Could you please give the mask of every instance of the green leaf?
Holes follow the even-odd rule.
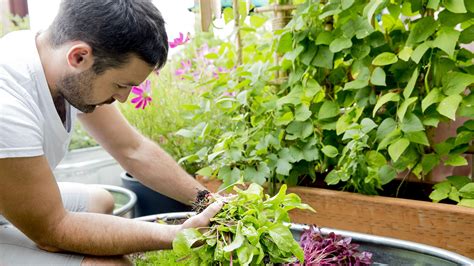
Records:
[[[437,37],[433,43],[435,47],[439,48],[445,52],[450,56],[452,57],[454,54],[455,47],[460,35],[460,32],[452,28],[448,27],[443,27],[438,31],[438,35]]]
[[[386,81],[385,83],[386,75],[383,69],[379,67],[376,67],[372,73],[372,75],[370,81],[373,85],[382,86],[386,86]]]
[[[355,0],[343,0],[341,1],[342,7],[343,10],[347,9],[352,6]]]
[[[366,158],[367,162],[371,167],[378,168],[387,165],[387,162],[384,156],[380,153],[376,151],[369,151],[368,153],[367,151]]]
[[[298,121],[304,121],[310,118],[312,114],[312,112],[310,111],[308,106],[304,104],[301,104],[297,106],[295,110],[295,120]]]
[[[414,62],[418,64],[421,59],[428,49],[431,48],[432,44],[432,43],[430,40],[419,45],[413,52],[411,56],[411,58]]]
[[[197,229],[193,228],[187,228],[189,229],[185,229],[178,233],[172,244],[173,245],[173,249],[177,254],[182,255],[188,255],[191,251],[191,246],[195,243],[200,239],[202,235]]]
[[[425,130],[425,129],[421,121],[415,114],[411,113],[410,113],[408,114],[407,114],[401,125],[401,127],[402,131],[406,133],[413,132],[421,131]]]
[[[254,15],[250,16],[250,21],[251,25],[255,28],[259,28],[260,27],[267,21],[267,18],[261,15],[253,14]]]
[[[292,51],[292,46],[293,42],[292,35],[289,31],[281,36],[278,42],[277,51],[277,53],[283,54],[284,53]]]
[[[430,146],[430,144],[425,132],[423,131],[419,131],[415,132],[410,132],[406,134],[406,136],[410,141],[411,142],[416,143],[427,146]]]
[[[434,153],[430,153],[432,154],[424,154],[421,162],[422,166],[423,172],[425,175],[429,173],[432,169],[438,165],[440,161],[440,157],[436,154]]]
[[[448,194],[451,190],[451,184],[447,181],[443,181],[443,182],[436,184],[434,187],[435,190],[431,193],[429,197],[435,202],[438,202],[444,199],[448,198]]]
[[[471,25],[471,26],[467,28],[462,31],[459,37],[459,42],[463,44],[468,44],[474,41],[474,25]]]
[[[292,112],[287,112],[282,115],[277,116],[274,123],[275,123],[275,125],[279,126],[283,125],[287,125],[294,120],[294,117]]]
[[[381,140],[378,146],[377,150],[381,150],[386,149],[386,147],[399,139],[401,135],[401,130],[397,129],[396,129],[391,132],[385,137]]]
[[[352,44],[351,40],[345,37],[339,37],[332,41],[329,47],[330,51],[334,53],[341,51],[344,49],[350,48],[352,45]]]
[[[374,14],[377,9],[384,1],[382,0],[370,0],[370,1],[365,7],[363,11],[364,18],[365,17],[366,17],[369,24],[371,24],[372,18]]]
[[[210,167],[206,167],[204,168],[203,168],[196,172],[199,175],[207,177],[211,177],[213,172],[213,169]]]
[[[398,56],[399,58],[405,61],[408,61],[410,58],[413,52],[413,49],[410,47],[406,46],[399,52]]]
[[[403,93],[404,98],[407,99],[411,96],[412,93],[419,75],[419,72],[417,67],[413,72],[411,77],[404,90]]]
[[[372,119],[368,118],[363,118],[361,122],[361,127],[362,132],[366,133],[366,134],[370,132],[372,130],[377,127],[377,125]]]
[[[292,234],[289,228],[282,224],[275,224],[269,228],[269,235],[277,246],[281,251],[289,251],[293,253],[300,261],[304,261],[304,254],[298,243],[294,239]]]
[[[325,182],[329,185],[334,185],[338,184],[341,180],[341,176],[340,172],[334,169],[325,177]]]
[[[379,169],[378,173],[380,177],[381,183],[381,185],[385,185],[392,181],[396,176],[397,174],[395,170],[392,166],[388,165],[384,165]]]
[[[289,172],[292,168],[293,167],[291,163],[288,162],[288,160],[279,158],[277,162],[276,173],[279,174],[286,176],[290,175],[289,174]]]
[[[330,51],[328,46],[319,46],[317,53],[315,57],[311,63],[313,66],[331,69],[333,68],[333,62],[334,54]]]
[[[451,120],[455,120],[456,118],[456,112],[462,100],[462,96],[457,94],[449,96],[442,100],[438,106],[437,111],[444,116],[445,116],[451,119]]]
[[[314,128],[312,122],[313,121],[302,121],[304,122],[298,121],[292,121],[288,126],[286,130],[289,133],[301,139],[304,139],[310,136],[313,132]]]
[[[395,163],[403,153],[408,147],[410,143],[410,141],[409,140],[405,138],[402,138],[397,141],[389,146],[388,151],[390,156]]]
[[[464,198],[474,199],[474,181],[463,186],[459,191],[461,196]]]
[[[390,101],[397,102],[401,99],[400,98],[399,94],[392,92],[390,92],[386,94],[379,98],[376,105],[373,110],[373,115],[375,118],[376,113],[381,106]]]
[[[438,88],[433,88],[428,94],[422,101],[422,112],[425,112],[426,109],[433,104],[441,101],[441,96],[440,92]]]
[[[393,53],[388,52],[384,52],[376,56],[372,62],[373,65],[377,66],[381,66],[393,64],[397,62],[398,61],[398,57]]]
[[[229,22],[234,20],[234,16],[233,9],[229,7],[228,7],[224,9],[223,14],[224,19],[225,23],[225,24],[229,23]]]
[[[448,155],[448,156],[447,160],[444,161],[445,165],[456,166],[461,166],[468,165],[467,159],[460,155]]]
[[[385,138],[387,135],[395,130],[397,126],[397,124],[393,118],[389,117],[390,118],[386,118],[380,125],[377,130],[376,137],[379,141]]]
[[[474,208],[474,199],[461,199],[461,200],[458,205],[461,206],[467,207]]]
[[[438,25],[437,21],[435,21],[433,17],[429,16],[425,16],[427,17],[422,18],[415,22],[413,27],[410,31],[407,41],[407,45],[409,46],[413,46],[413,45],[424,41],[429,37],[434,34]]]
[[[447,178],[453,186],[459,190],[464,186],[469,183],[472,182],[470,178],[466,176],[449,176]]]
[[[451,190],[448,197],[452,200],[456,202],[460,202],[460,194],[458,190],[454,187],[451,187]]]
[[[416,102],[417,101],[417,97],[413,97],[404,101],[399,107],[397,111],[397,115],[400,121],[403,122],[404,118],[409,106]]]
[[[449,95],[459,94],[465,91],[466,87],[474,83],[474,75],[470,74],[467,74],[459,72],[449,72],[445,74],[444,73],[442,80],[443,86],[443,90],[446,95],[451,96]]]
[[[440,2],[440,0],[429,0],[428,5],[427,3],[427,8],[435,10],[437,10]]]
[[[339,107],[335,102],[329,101],[325,101],[321,107],[318,113],[318,117],[316,117],[320,120],[322,120],[338,116],[339,114]]]
[[[327,156],[331,158],[335,158],[338,154],[338,149],[333,146],[329,145],[325,145],[322,149],[322,152]]]
[[[467,11],[464,5],[464,0],[443,0],[443,5],[450,11],[454,13],[466,13]]]
[[[230,252],[241,247],[244,242],[245,238],[242,233],[242,222],[240,221],[238,221],[235,237],[229,245],[224,246],[223,250],[226,252]]]
[[[319,33],[317,37],[316,38],[315,44],[318,45],[324,44],[325,45],[330,45],[330,44],[334,39],[334,38],[331,33],[332,32],[324,31],[320,33]]]

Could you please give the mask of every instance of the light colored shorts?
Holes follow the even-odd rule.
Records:
[[[81,265],[84,256],[74,254],[56,253],[49,252],[39,249],[33,241],[29,239],[20,231],[6,221],[4,217],[0,215],[0,266],[19,265]],[[88,186],[83,184],[76,183],[58,182],[64,206],[70,211],[77,212],[87,212],[88,208],[89,193]]]

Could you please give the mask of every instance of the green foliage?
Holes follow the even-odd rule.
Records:
[[[234,186],[236,195],[227,202],[219,213],[212,219],[210,228],[204,233],[195,228],[187,229],[178,234],[173,243],[173,251],[185,261],[188,257],[199,258],[199,265],[213,265],[217,263],[225,265],[231,261],[236,265],[265,265],[264,257],[272,263],[285,263],[293,262],[297,260],[304,262],[304,254],[298,243],[294,239],[290,229],[284,223],[289,221],[288,211],[295,208],[313,210],[308,204],[303,204],[298,196],[292,193],[286,195],[286,185],[282,186],[278,193],[272,197],[263,194],[263,188],[253,182],[245,191]],[[205,243],[198,247],[191,247],[198,242]]]
[[[430,199],[436,202],[447,199],[451,200],[457,203],[457,205],[474,208],[474,183],[469,177],[461,176],[450,176],[444,181],[437,184],[433,187],[433,191],[430,195]]]
[[[244,37],[243,64],[218,79],[205,83],[210,89],[206,96],[216,97],[216,108],[209,112],[220,112],[233,123],[220,133],[207,135],[217,140],[204,157],[208,173],[222,179],[225,186],[243,177],[246,181],[297,184],[304,178],[324,177],[328,184],[342,186],[346,189],[373,195],[401,172],[408,170],[420,178],[427,176],[436,164],[461,165],[468,163],[460,154],[466,147],[454,148],[450,141],[434,146],[425,132],[430,132],[441,122],[448,122],[460,117],[474,118],[474,100],[471,91],[474,81],[473,54],[459,45],[474,41],[472,11],[465,1],[418,1],[396,0],[346,1],[334,0],[330,1],[307,1],[298,7],[292,20],[284,30],[275,31],[273,38],[265,29],[265,24],[260,28],[245,24],[241,29]],[[217,54],[225,65],[234,65],[236,60],[228,55],[227,48],[233,47],[231,43],[224,43]],[[277,72],[288,71],[288,78],[280,85],[276,82]],[[273,57],[276,52],[283,58],[276,67]],[[235,97],[221,96],[224,91],[235,92]],[[435,19],[434,12],[440,12]]]
[[[30,28],[29,24],[29,18],[28,16],[24,17],[14,16],[10,14],[6,16],[10,19],[8,25],[2,25],[0,22],[0,38],[9,32],[19,30],[23,30],[28,29]]]
[[[186,138],[177,131],[186,126],[194,126],[203,128],[203,123],[210,117],[206,116],[198,117],[190,117],[189,113],[210,107],[201,104],[196,96],[199,92],[197,88],[186,79],[176,79],[168,66],[161,70],[159,76],[152,74],[149,78],[151,82],[153,100],[150,107],[143,109],[135,109],[134,105],[130,104],[121,104],[119,107],[122,113],[130,123],[134,127],[143,134],[158,144],[174,158],[177,160],[185,156],[190,153],[198,153],[204,147],[213,143],[210,140],[197,137],[193,139]],[[188,173],[193,174],[203,166],[199,160],[191,160],[183,162],[182,166]]]
[[[69,150],[85,148],[97,146],[98,145],[95,141],[82,127],[80,123],[76,123],[75,126],[71,139],[69,146]]]

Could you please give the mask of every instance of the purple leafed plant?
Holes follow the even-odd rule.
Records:
[[[372,262],[372,253],[368,252],[362,252],[358,251],[359,245],[351,242],[352,238],[339,235],[332,232],[326,236],[323,236],[320,231],[316,226],[312,226],[303,232],[300,239],[300,245],[304,251],[305,259],[304,264],[296,263],[287,265],[296,265],[294,266],[303,265],[370,265]]]

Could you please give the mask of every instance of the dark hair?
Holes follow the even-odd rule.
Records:
[[[99,74],[110,68],[118,67],[128,62],[129,57],[134,54],[150,65],[158,69],[162,67],[166,62],[168,51],[168,40],[164,25],[164,21],[160,12],[149,0],[62,0],[59,12],[49,29],[51,44],[55,47],[62,45],[66,42],[79,40],[88,43],[92,48],[95,61],[93,67],[94,73]]]

